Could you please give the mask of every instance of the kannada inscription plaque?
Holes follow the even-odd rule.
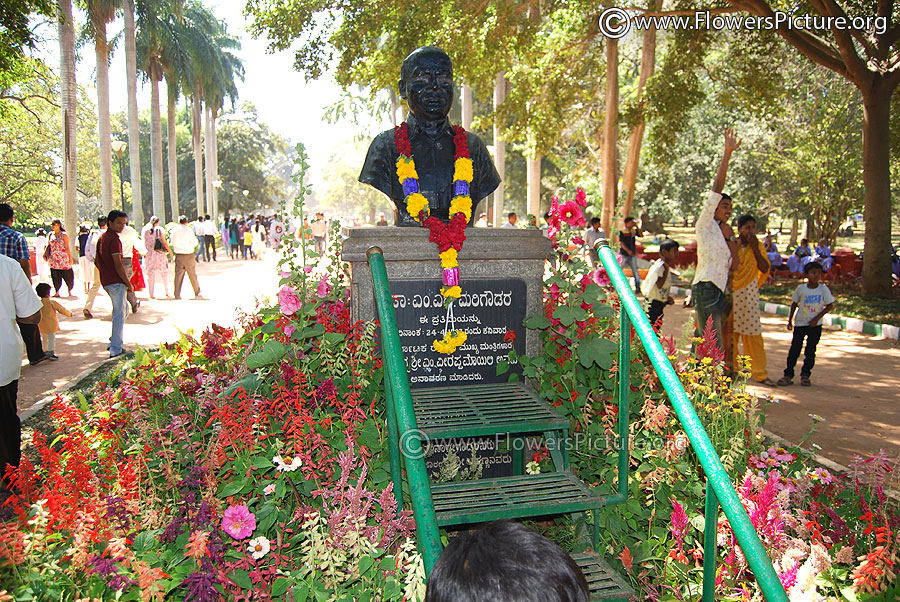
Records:
[[[522,323],[526,316],[526,284],[521,278],[503,279],[465,279],[462,284],[463,292],[453,307],[456,328],[467,333],[467,342],[451,355],[439,354],[432,349],[432,341],[443,336],[446,312],[439,290],[442,282],[436,279],[408,279],[391,281],[391,289],[403,353],[406,360],[411,387],[444,386],[508,381],[508,374],[497,375],[497,363],[508,359],[509,352],[514,349],[517,355],[525,355],[525,338]],[[510,371],[520,372],[519,364],[515,361],[510,367]]]

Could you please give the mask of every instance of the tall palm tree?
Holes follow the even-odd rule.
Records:
[[[62,181],[64,208],[64,224],[70,233],[76,232],[77,215],[76,196],[77,175],[76,170],[77,156],[76,133],[77,111],[77,91],[75,73],[75,39],[72,0],[59,0],[58,8],[61,69],[60,78],[61,91],[62,143],[63,175]],[[74,253],[74,241],[75,237],[73,233],[70,237],[70,252]]]
[[[137,71],[134,7],[134,0],[123,0],[123,10],[125,26],[126,74],[128,101],[128,141],[130,176],[132,195],[132,219],[137,224],[143,224],[143,208],[140,160],[139,119],[136,97]]]
[[[109,97],[109,78],[108,74],[109,52],[106,29],[106,25],[114,19],[119,0],[87,0],[87,9],[89,20],[89,25],[93,39],[96,59],[96,80],[98,100],[98,124],[101,194],[101,208],[103,213],[108,213],[112,208],[112,181]]]

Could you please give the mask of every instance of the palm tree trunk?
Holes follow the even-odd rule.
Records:
[[[108,49],[105,23],[97,24],[94,42],[97,74],[96,78],[98,101],[98,124],[101,194],[101,209],[104,214],[108,213],[112,208],[112,176],[111,153],[111,139],[109,95]]]
[[[203,156],[201,144],[201,133],[202,123],[201,110],[201,104],[196,94],[192,97],[192,148],[194,159],[195,182],[197,217],[204,215],[204,205]]]
[[[210,107],[207,102],[204,108],[204,141],[205,153],[206,175],[206,188],[207,192],[206,201],[206,213],[212,216],[214,212],[213,207],[215,196],[215,191],[213,185],[214,175],[213,177],[212,160],[211,127]]]
[[[499,227],[503,223],[502,219],[505,191],[504,181],[505,177],[505,141],[501,137],[501,130],[495,116],[493,130],[494,162],[501,181],[493,195],[493,212],[491,223],[494,227]],[[493,98],[495,115],[500,105],[504,102],[506,94],[506,87],[507,83],[504,72],[496,76]]]
[[[128,141],[130,176],[132,195],[132,208],[131,217],[135,223],[142,224],[144,220],[142,197],[140,162],[140,145],[138,111],[136,96],[136,84],[137,80],[136,65],[136,52],[134,10],[134,0],[123,0],[125,27],[126,75],[128,101]]]
[[[542,155],[535,156],[526,158],[527,172],[527,213],[536,216],[540,216],[541,169]],[[525,219],[524,223],[529,223]]]
[[[616,153],[616,147],[618,132],[618,97],[619,93],[618,78],[618,39],[607,38],[606,45],[607,75],[602,160],[603,178],[603,203],[601,217],[601,226],[607,234],[611,235],[614,215],[617,198],[617,185],[618,169]]]
[[[60,81],[61,86],[62,138],[63,161],[62,180],[64,211],[63,223],[70,234],[70,251],[74,256],[74,244],[77,220],[76,192],[77,174],[77,156],[76,133],[77,111],[77,91],[75,73],[75,50],[73,13],[71,0],[59,0],[59,21],[58,26],[60,45],[61,66]]]
[[[162,143],[161,120],[159,101],[159,79],[151,75],[150,79],[151,87],[151,165],[153,212],[161,221],[166,222],[164,197],[164,184],[162,164]]]
[[[168,109],[167,118],[168,156],[168,169],[170,200],[170,204],[173,221],[177,221],[180,215],[178,191],[177,160],[176,135],[176,98],[172,91],[168,89],[171,85],[167,82]]]
[[[211,140],[213,180],[219,182],[218,169],[217,141],[216,124],[218,109],[214,109],[211,113]],[[214,202],[213,207],[212,218],[216,224],[219,213],[219,187],[214,186],[213,195]]]

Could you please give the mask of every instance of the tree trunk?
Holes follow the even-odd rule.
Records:
[[[653,74],[655,67],[656,33],[656,27],[648,27],[643,33],[641,66],[637,94],[637,101],[640,113],[639,121],[634,127],[631,133],[628,146],[628,153],[624,170],[622,187],[626,192],[623,212],[625,216],[631,215],[635,193],[634,188],[636,183],[645,124],[643,113],[645,103],[643,99],[644,89],[648,80]],[[648,8],[652,11],[658,10],[661,6],[661,0],[650,0]]]
[[[863,155],[863,174],[865,190],[865,231],[863,277],[863,293],[868,294],[889,294],[891,289],[891,217],[890,156],[890,100],[893,89],[886,86],[881,76],[875,76],[873,86],[864,94]]]
[[[167,151],[171,215],[172,221],[177,222],[180,214],[178,191],[177,160],[176,135],[176,98],[174,94],[168,90],[170,84],[167,82],[168,109],[167,114],[167,129],[168,147]]]
[[[463,84],[460,95],[461,105],[461,117],[462,127],[467,130],[471,129],[471,126],[473,118],[473,98],[471,86]]]
[[[94,40],[97,73],[96,78],[98,101],[98,124],[101,194],[101,212],[106,215],[112,208],[112,176],[111,153],[111,139],[109,95],[108,52],[106,27],[104,23],[97,29]]]
[[[204,205],[203,154],[201,144],[202,116],[201,118],[201,104],[196,94],[192,97],[192,148],[194,159],[195,183],[197,215],[198,217],[204,214]]]
[[[138,110],[136,98],[136,85],[137,81],[134,12],[134,0],[124,0],[123,4],[125,25],[126,75],[128,102],[128,141],[130,176],[132,195],[132,209],[131,216],[135,223],[142,224],[144,220],[140,164],[140,144]]]
[[[217,143],[216,122],[218,109],[214,109],[211,113],[211,120],[210,124],[211,138],[212,166],[213,176],[214,180],[221,183],[219,179],[217,161],[218,161],[217,148]],[[219,187],[214,186],[213,195],[214,200],[212,218],[216,224],[219,214]]]
[[[501,180],[499,185],[493,194],[493,212],[490,223],[495,227],[499,227],[502,223],[505,189],[505,141],[501,136],[501,129],[495,116],[493,128],[494,156],[494,162]],[[505,100],[507,83],[503,72],[496,76],[493,98],[495,114],[499,107]]]
[[[214,179],[212,165],[211,125],[210,108],[208,103],[205,103],[204,110],[204,143],[206,171],[206,188],[207,192],[206,199],[206,214],[213,215],[214,211],[213,207],[215,195],[215,190],[213,184]]]
[[[162,161],[162,142],[161,117],[159,103],[159,80],[152,73],[150,77],[151,91],[151,166],[153,213],[165,223],[164,183]]]
[[[62,181],[64,208],[63,223],[69,234],[70,252],[76,258],[74,243],[77,237],[77,207],[76,203],[77,163],[76,129],[77,119],[77,93],[75,63],[75,41],[72,0],[59,0],[59,21],[58,26],[60,45],[61,67],[60,73],[62,126],[62,156],[63,162]]]
[[[538,154],[535,158],[527,157],[527,213],[536,216],[540,215],[541,170],[541,164],[542,156]]]
[[[608,38],[606,44],[607,76],[602,157],[603,179],[603,204],[601,217],[602,227],[608,236],[612,236],[612,227],[616,203],[618,194],[617,187],[618,167],[616,157],[616,145],[618,133],[617,121],[619,88],[618,83],[618,39]]]
[[[797,246],[799,234],[799,218],[795,217],[792,220],[791,233],[789,241],[790,252]]]

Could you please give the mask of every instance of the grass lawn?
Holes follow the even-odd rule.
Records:
[[[895,287],[892,296],[863,296],[859,284],[848,284],[826,283],[836,300],[832,313],[843,316],[856,318],[877,323],[881,323],[900,326],[900,291]],[[776,280],[774,285],[765,286],[760,289],[760,298],[766,301],[790,306],[792,293],[800,281],[792,279]]]

